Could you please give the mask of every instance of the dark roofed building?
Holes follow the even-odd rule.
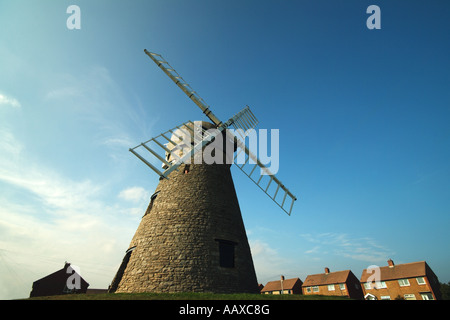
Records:
[[[75,293],[86,293],[89,284],[71,267],[70,263],[66,262],[64,268],[34,282],[33,283],[32,290],[29,297],[47,296],[68,294]]]
[[[437,277],[425,261],[421,261],[396,265],[390,258],[387,266],[377,268],[364,269],[360,280],[363,287],[364,295],[365,299],[372,300],[391,300],[395,299],[418,300],[441,300],[440,285]]]
[[[359,281],[353,273],[349,270],[330,272],[330,268],[325,268],[325,273],[310,275],[309,274],[302,285],[303,295],[321,295],[344,296],[354,299],[363,299],[363,292]]]
[[[265,285],[261,291],[261,294],[302,294],[301,286],[302,288],[302,282],[299,278],[285,279],[284,276],[281,276],[281,279],[276,281],[270,281]]]

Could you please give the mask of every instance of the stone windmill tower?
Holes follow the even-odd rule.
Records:
[[[245,145],[245,133],[256,126],[257,121],[248,106],[224,123],[213,114],[203,100],[159,54],[144,52],[198,105],[211,122],[189,121],[141,144],[129,150],[160,176],[160,181],[113,281],[109,292],[212,292],[219,293],[258,292],[253,262],[229,166],[236,162],[235,151],[245,153],[244,162],[236,165],[286,212],[290,215],[296,197],[271,173]],[[226,129],[235,127],[241,138]],[[145,157],[137,151],[145,150]],[[162,170],[158,169],[158,162],[162,163]],[[264,177],[268,180],[264,186]]]

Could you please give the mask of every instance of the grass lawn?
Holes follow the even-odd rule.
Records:
[[[27,300],[351,300],[346,297],[325,296],[315,295],[308,296],[302,295],[272,295],[250,294],[224,294],[202,293],[125,293],[105,294],[77,294],[41,297],[30,298]]]

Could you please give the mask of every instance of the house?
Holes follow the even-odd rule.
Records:
[[[415,300],[441,300],[440,285],[437,277],[425,261],[415,262],[395,265],[393,261],[389,258],[388,266],[364,269],[360,280],[362,285],[365,299],[370,300],[392,300],[396,299]]]
[[[86,293],[87,289],[89,285],[75,270],[75,268],[72,268],[70,263],[66,262],[63,268],[45,277],[33,282],[32,290],[29,297],[47,296],[68,294],[73,293]]]
[[[340,296],[346,296],[353,299],[363,299],[363,292],[359,281],[351,270],[347,270],[334,272],[330,272],[330,268],[325,268],[325,273],[310,275],[309,274],[302,285],[303,295],[317,295]]]
[[[287,279],[283,276],[281,276],[281,279],[276,281],[270,281],[261,289],[261,294],[302,294],[301,286],[302,288],[302,281],[298,278]]]

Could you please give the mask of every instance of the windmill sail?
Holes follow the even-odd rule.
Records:
[[[211,111],[209,106],[205,102],[190,86],[175,70],[161,55],[154,53],[149,52],[145,48],[144,52],[162,69],[165,74],[169,76],[182,91],[192,100],[215,125],[220,126],[222,123]]]
[[[187,163],[194,154],[205,146],[214,139],[215,135],[219,133],[211,134],[206,130],[202,126],[191,121],[187,121],[179,126],[177,126],[129,150],[131,152],[161,177],[167,178],[170,173],[178,168],[182,163]],[[163,170],[158,169],[156,162],[161,161]],[[200,139],[193,139],[193,137],[203,137]],[[149,151],[143,155],[141,151]]]
[[[163,178],[167,178],[170,173],[178,168],[182,163],[188,163],[194,155],[214,140],[218,134],[222,133],[227,128],[236,123],[239,119],[250,118],[251,111],[248,106],[242,110],[218,128],[214,130],[206,130],[201,123],[188,121],[165,132],[129,150],[156,173]],[[156,162],[161,161],[163,170],[158,169]],[[144,155],[137,150],[149,151]],[[228,136],[232,142],[235,136]],[[243,132],[239,126],[240,130],[236,132]]]
[[[291,214],[294,203],[297,199],[271,171],[263,164],[259,160],[247,147],[240,139],[236,139],[237,143],[238,149],[234,158],[236,166],[245,174],[264,192],[284,211],[289,215]],[[246,155],[244,163],[237,162],[237,159],[241,151],[244,151]],[[258,168],[261,170],[256,170]]]
[[[221,122],[212,112],[206,103],[175,70],[161,55],[149,52],[145,49],[144,51],[163,71],[203,112],[217,127],[217,129],[221,132],[231,126],[233,126],[240,137],[236,136],[232,137],[238,148],[236,155],[234,159],[237,167],[242,171],[259,187],[283,210],[290,216],[294,203],[297,199],[256,156],[247,147],[243,141],[250,130],[254,128],[258,123],[258,121],[248,106],[225,123]],[[156,170],[147,162],[145,163],[160,175],[167,178],[168,174],[174,170],[193,154],[212,141],[212,137],[207,136],[201,143],[189,149],[188,154],[184,155],[182,159],[180,157],[174,164],[168,164],[168,170],[161,172]],[[236,163],[238,156],[242,151],[246,155],[244,163]],[[142,160],[142,158],[135,153],[133,149],[129,149],[134,153]],[[258,166],[261,170],[255,170]],[[250,172],[246,169],[251,168]],[[268,179],[268,182],[264,181]]]

